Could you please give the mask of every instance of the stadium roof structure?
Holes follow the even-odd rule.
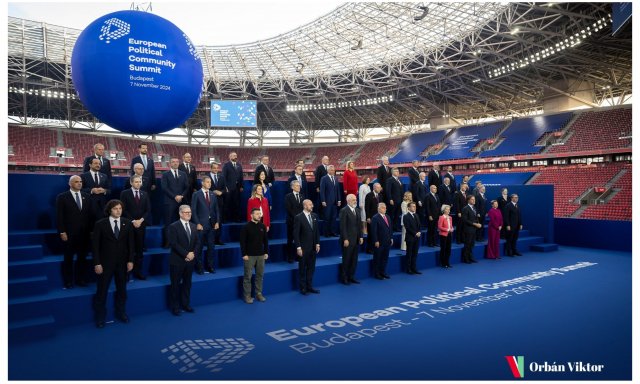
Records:
[[[486,118],[502,118],[540,113],[546,95],[551,93],[564,95],[595,107],[605,98],[619,97],[620,101],[632,93],[631,27],[614,37],[611,33],[611,3],[494,3],[490,2],[424,3],[359,2],[348,3],[304,26],[276,37],[243,45],[198,47],[206,80],[200,106],[182,128],[192,143],[210,143],[213,135],[225,135],[221,128],[209,127],[209,101],[216,99],[250,99],[258,101],[259,123],[257,131],[237,130],[241,145],[262,145],[268,132],[286,131],[289,143],[311,143],[323,131],[333,131],[342,142],[363,140],[374,128],[383,128],[391,135],[424,129],[431,119],[445,117],[458,124],[471,123]],[[71,52],[80,30],[9,17],[8,66],[9,115],[17,123],[34,124],[40,119],[57,119],[67,127],[101,129],[101,124],[82,105],[75,95],[70,73]],[[594,97],[588,101],[555,85],[561,82],[589,88]]]

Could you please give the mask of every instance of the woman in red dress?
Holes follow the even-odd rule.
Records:
[[[352,194],[356,196],[358,195],[358,182],[356,173],[354,169],[354,161],[348,161],[346,169],[343,176],[343,187],[345,196]]]
[[[487,254],[486,258],[491,259],[500,259],[499,253],[500,231],[503,225],[503,219],[501,211],[498,208],[498,200],[492,200],[491,203],[492,207],[489,211],[488,214],[490,221],[488,225],[488,233]]]
[[[263,187],[259,184],[255,184],[252,189],[251,197],[248,201],[247,206],[247,217],[249,222],[251,219],[251,212],[253,208],[257,208],[261,210],[263,215],[262,218],[262,222],[266,227],[268,233],[270,226],[270,214],[269,203],[267,199],[263,195]]]

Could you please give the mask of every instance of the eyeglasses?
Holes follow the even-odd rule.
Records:
[[[182,211],[181,213],[189,214],[193,213],[190,211]]]

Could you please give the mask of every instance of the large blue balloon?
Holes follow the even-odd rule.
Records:
[[[201,61],[192,42],[180,29],[167,20],[153,14],[139,11],[119,11],[101,17],[92,22],[79,36],[74,47],[72,58],[72,79],[80,99],[89,111],[106,124],[121,131],[134,134],[154,134],[168,131],[179,126],[190,117],[198,104],[202,88],[203,76]]]

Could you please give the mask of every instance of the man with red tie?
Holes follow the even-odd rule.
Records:
[[[393,245],[391,221],[390,217],[386,213],[386,204],[382,203],[378,203],[378,212],[371,220],[371,230],[370,235],[374,245],[373,266],[375,278],[381,280],[390,278],[386,271],[390,248]]]

